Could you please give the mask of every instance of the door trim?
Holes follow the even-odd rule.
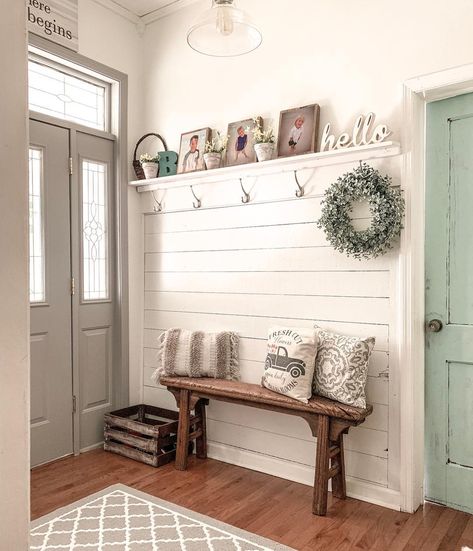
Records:
[[[425,366],[424,343],[425,305],[424,299],[425,287],[425,160],[426,151],[425,116],[427,103],[456,96],[473,91],[473,64],[466,65],[412,78],[403,83],[403,152],[402,179],[406,202],[406,213],[399,258],[400,274],[398,299],[399,323],[399,357],[403,372],[400,382],[400,457],[401,509],[413,513],[424,501],[424,412]]]
[[[30,113],[31,118],[71,129],[71,136],[80,131],[110,139],[115,139],[116,149],[115,174],[117,183],[115,193],[115,212],[116,258],[114,268],[116,272],[116,299],[115,324],[116,330],[114,338],[117,354],[116,372],[119,379],[113,398],[117,408],[126,407],[129,403],[129,310],[128,239],[128,146],[127,123],[128,75],[79,54],[36,35],[29,33],[29,44],[47,57],[54,57],[68,63],[99,74],[111,83],[111,133],[99,131],[70,122],[34,112]],[[74,454],[79,453],[78,436],[78,418],[76,414],[74,424]],[[71,156],[75,155],[74,140],[71,140]],[[79,344],[74,342],[73,348]],[[74,393],[78,389],[74,385]]]

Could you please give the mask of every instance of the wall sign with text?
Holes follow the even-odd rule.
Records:
[[[76,51],[78,50],[78,0],[26,0],[27,10],[28,30],[33,33],[41,36]]]

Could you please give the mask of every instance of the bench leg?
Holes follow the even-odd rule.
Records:
[[[318,421],[317,445],[316,458],[316,464],[313,499],[313,513],[320,516],[325,516],[327,509],[329,466],[330,453],[329,430],[329,417],[325,415],[320,415]]]
[[[206,406],[205,401],[201,399],[197,403],[195,408],[195,412],[196,416],[200,417],[201,421],[200,425],[201,435],[197,437],[196,442],[196,456],[201,459],[207,458],[207,442],[206,419]]]
[[[332,480],[332,494],[336,497],[340,499],[346,499],[346,481],[345,476],[344,453],[344,445],[343,438],[344,436],[342,432],[339,437],[338,441],[334,442],[334,446],[338,447],[339,451],[332,459],[332,466],[338,467],[338,473],[333,476]]]
[[[175,466],[177,470],[186,470],[188,457],[188,449],[190,425],[190,391],[182,389],[181,388],[179,398],[179,416],[177,440],[176,459]]]

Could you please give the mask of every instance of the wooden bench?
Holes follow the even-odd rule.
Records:
[[[306,404],[285,396],[273,392],[255,384],[207,378],[161,377],[161,383],[175,396],[179,410],[179,418],[176,460],[176,468],[184,471],[187,467],[189,433],[191,411],[195,410],[195,414],[202,419],[199,429],[191,437],[196,437],[196,455],[200,458],[207,458],[205,410],[208,400],[212,399],[269,410],[301,417],[307,421],[313,434],[317,439],[315,477],[313,499],[313,514],[325,516],[327,509],[328,485],[331,478],[333,495],[344,500],[346,496],[346,489],[343,442],[343,434],[347,433],[350,427],[360,425],[372,411],[372,406],[368,405],[366,409],[357,408],[339,403],[316,395]]]

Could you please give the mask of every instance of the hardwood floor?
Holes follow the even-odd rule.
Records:
[[[122,483],[219,520],[279,542],[301,551],[336,550],[416,551],[459,550],[464,546],[473,547],[473,515],[429,504],[412,516],[352,499],[344,501],[329,497],[329,509],[327,517],[316,517],[311,514],[312,489],[307,486],[213,460],[199,460],[193,457],[186,472],[175,471],[173,464],[157,469],[99,450],[75,456],[32,470],[32,518],[34,519],[115,483]]]

